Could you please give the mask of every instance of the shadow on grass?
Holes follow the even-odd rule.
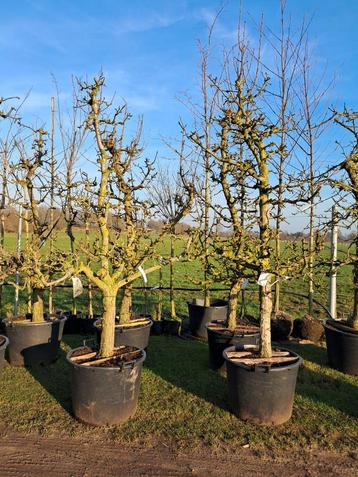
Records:
[[[27,368],[29,372],[41,385],[62,407],[65,411],[72,415],[70,367],[68,365],[66,361],[66,352],[60,348],[56,362],[46,365],[40,365]],[[68,335],[63,337],[62,341],[71,348],[74,348],[82,345],[85,337],[80,335]]]
[[[166,381],[180,388],[225,410],[229,410],[227,400],[227,384],[226,379],[217,373],[209,369],[208,360],[208,351],[206,343],[186,341],[170,337],[151,337],[147,360],[145,366]],[[309,399],[317,406],[324,404],[353,417],[358,417],[358,410],[356,404],[358,400],[358,388],[355,384],[355,379],[325,366],[321,370],[312,370],[304,363],[299,372],[296,390],[297,394]],[[301,355],[304,361],[310,361],[323,367],[326,362],[326,349],[308,344],[287,346]]]
[[[329,367],[327,363],[327,356],[325,348],[311,344],[293,344],[286,347],[298,353],[304,360],[303,365],[299,371],[296,392],[302,396],[308,398],[317,403],[323,403],[344,413],[353,417],[358,417],[358,410],[357,406],[358,400],[358,386],[354,383],[358,383],[357,378],[344,374]],[[305,361],[314,363],[322,367],[318,370],[314,370],[305,365]]]
[[[200,342],[183,340],[175,337],[157,337],[153,336],[150,340],[147,359],[144,364],[144,366],[166,381],[180,388],[225,410],[228,410],[227,399],[227,382],[221,375],[209,369],[207,344]]]

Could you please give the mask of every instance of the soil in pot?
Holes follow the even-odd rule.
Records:
[[[193,299],[192,301],[188,302],[189,324],[190,331],[193,336],[204,339],[207,339],[206,325],[213,321],[223,321],[227,319],[228,303],[226,300],[216,299],[210,299],[210,306],[204,306],[204,299]]]
[[[298,355],[290,351],[282,349],[274,349],[272,358],[264,359],[259,357],[258,351],[251,350],[237,351],[234,346],[224,350],[224,357],[226,362],[229,400],[229,404],[233,413],[242,420],[261,425],[279,425],[289,420],[292,414],[294,396],[298,371],[301,359]]]
[[[24,317],[14,317],[10,320],[6,320],[6,335],[10,341],[8,357],[10,364],[16,366],[34,366],[40,364],[48,364],[56,360],[59,349],[66,317],[59,317],[55,315],[46,318],[44,322],[32,322]]]
[[[358,376],[358,331],[352,328],[345,322],[341,322],[333,320],[326,320],[324,323],[325,334],[326,338],[327,352],[329,365],[333,368],[350,375]]]
[[[138,318],[132,319],[128,325],[122,325],[116,324],[115,329],[115,346],[117,347],[125,345],[126,346],[133,346],[138,348],[143,349],[147,348],[149,342],[150,330],[152,326],[153,322],[150,318],[145,317],[143,318]],[[101,334],[101,320],[97,320],[94,325],[96,330],[97,343],[100,344]]]
[[[134,347],[122,346],[114,350],[113,356],[109,358],[98,358],[97,349],[86,347],[77,348],[68,353],[67,361],[71,367],[72,404],[74,415],[81,421],[94,425],[113,425],[123,423],[133,416],[136,411],[140,387],[140,382],[142,366],[146,356],[145,351]]]
[[[223,351],[227,348],[234,345],[238,346],[251,345],[258,345],[260,333],[259,326],[249,323],[245,320],[238,320],[236,329],[233,331],[227,329],[220,323],[214,322],[207,325],[209,360],[209,367],[214,370],[219,370],[223,368],[225,364],[225,360],[223,356]]]

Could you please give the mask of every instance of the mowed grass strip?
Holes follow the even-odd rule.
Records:
[[[303,356],[304,364],[299,373],[293,416],[289,422],[276,428],[259,427],[242,422],[228,411],[226,378],[208,369],[207,344],[173,337],[151,337],[147,359],[144,365],[139,405],[135,417],[121,426],[96,428],[79,422],[71,415],[70,370],[65,361],[65,354],[69,349],[82,344],[83,336],[65,337],[58,361],[50,366],[28,369],[6,366],[1,377],[0,398],[0,417],[3,425],[27,433],[85,438],[148,445],[159,442],[181,448],[192,448],[200,446],[215,448],[231,448],[249,444],[252,449],[326,448],[347,452],[356,452],[358,433],[358,378],[348,376],[326,367],[326,349],[312,345],[293,345],[292,348]]]

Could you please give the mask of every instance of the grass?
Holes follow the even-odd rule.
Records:
[[[289,282],[284,282],[282,286],[282,309],[292,314],[295,318],[300,317],[307,312],[307,301],[301,298],[285,292],[307,293],[308,287],[306,280],[302,278],[298,278]],[[174,279],[176,287],[198,288],[198,283],[202,278],[203,274],[200,262],[176,262],[174,266]],[[339,269],[337,284],[337,309],[340,314],[350,312],[352,305],[352,272],[351,267],[345,266]],[[158,301],[158,292],[149,291],[145,294],[142,290],[134,291],[134,311],[139,312],[150,312],[154,303]],[[325,305],[328,301],[328,291],[329,279],[326,270],[315,275],[315,298]],[[72,296],[70,288],[58,288],[54,292],[54,306],[66,310],[71,309]],[[175,296],[178,315],[184,317],[187,313],[186,301],[194,296],[200,295],[200,292],[186,292],[178,291]],[[246,291],[247,312],[256,316],[258,308],[258,298],[257,287],[253,286],[251,291]],[[4,314],[12,313],[14,292],[13,288],[6,286],[4,290]],[[68,238],[64,232],[58,232],[56,236],[56,245],[63,250],[68,250],[69,244]],[[87,292],[86,291],[77,299],[78,309],[86,313],[88,306]],[[6,235],[5,247],[14,251],[16,244],[16,235],[10,233]],[[169,239],[165,239],[160,243],[159,252],[164,256],[168,256],[170,247]],[[158,284],[158,272],[154,272],[148,276],[148,285],[152,287]],[[94,308],[96,313],[101,313],[101,298],[98,292],[95,292]],[[164,286],[169,286],[169,272],[168,267],[163,267],[163,280]],[[20,294],[20,312],[24,313],[26,309],[26,302],[25,293]],[[317,305],[314,310],[314,315],[321,319],[325,317],[324,310]],[[169,311],[169,299],[168,292],[163,292],[164,310]],[[176,243],[176,253],[179,254],[183,246],[183,240],[179,237]],[[84,238],[84,231],[77,231],[76,236],[80,241]],[[341,256],[348,250],[346,245],[340,243]],[[227,295],[227,291],[213,293],[213,296],[222,297]],[[327,245],[322,254],[328,261],[329,250]],[[137,280],[134,285],[141,287],[143,284],[142,280]],[[212,287],[225,288],[221,283],[215,283]],[[43,250],[45,254],[48,247],[47,243]],[[118,304],[121,298],[119,293]]]
[[[326,366],[326,353],[324,348],[311,345],[292,345],[292,349],[299,352],[304,359],[303,367],[299,373],[293,416],[289,422],[276,428],[262,428],[242,422],[228,411],[226,379],[208,368],[208,352],[206,343],[182,340],[174,337],[151,337],[147,359],[144,365],[139,405],[135,417],[122,426],[95,428],[76,421],[71,414],[70,371],[65,361],[65,354],[69,349],[81,344],[83,337],[73,335],[64,339],[60,356],[57,362],[49,366],[30,369],[6,367],[1,378],[0,399],[0,418],[4,424],[26,433],[32,432],[46,436],[55,435],[70,436],[76,438],[84,437],[118,442],[150,445],[158,441],[181,448],[193,448],[204,445],[213,448],[235,447],[250,444],[251,449],[264,449],[281,450],[293,448],[323,448],[346,452],[356,452],[358,433],[358,378],[345,375]]]

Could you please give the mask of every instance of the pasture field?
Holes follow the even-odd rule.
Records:
[[[202,267],[199,261],[179,261],[174,263],[174,286],[178,288],[193,288],[199,291],[190,291],[176,290],[175,295],[177,312],[180,317],[185,317],[187,313],[186,301],[194,296],[200,296],[200,282],[203,277]],[[307,294],[308,290],[307,279],[302,277],[282,283],[282,309],[290,313],[296,318],[307,312],[307,299],[293,295],[291,293]],[[337,287],[337,309],[340,316],[348,313],[352,305],[352,270],[350,266],[343,266],[338,270]],[[133,297],[134,311],[138,313],[150,312],[154,303],[158,301],[158,291],[150,290],[159,284],[159,272],[154,272],[148,276],[147,290],[139,289],[134,291]],[[328,304],[329,280],[329,266],[316,269],[314,278],[315,284],[315,299],[324,305]],[[70,309],[72,300],[71,282],[69,280],[64,286],[56,288],[53,293],[55,307],[63,310]],[[252,283],[245,294],[247,312],[256,316],[258,301],[258,287]],[[12,312],[14,291],[13,287],[7,286],[3,290],[3,315]],[[69,251],[69,239],[65,232],[56,232],[55,245],[60,250]],[[223,283],[212,283],[211,288],[215,290],[211,295],[215,297],[224,297],[228,295],[228,288]],[[163,257],[169,256],[170,250],[170,242],[168,236],[159,244],[158,251]],[[86,288],[82,295],[77,299],[78,309],[86,313],[88,305],[88,298]],[[5,247],[12,251],[16,249],[16,234],[8,233],[5,238]],[[177,256],[183,251],[185,240],[183,236],[177,236],[175,243],[175,249]],[[101,313],[100,298],[98,291],[94,290],[94,307],[95,313]],[[164,288],[169,286],[169,266],[164,266],[162,270]],[[20,312],[26,312],[26,293],[20,292]],[[164,311],[168,311],[169,303],[168,291],[164,289],[163,294]],[[324,308],[317,305],[314,311],[317,318],[325,318]],[[83,230],[76,230],[76,241],[84,243],[85,235]],[[328,262],[330,254],[329,245],[327,243],[321,257]],[[347,245],[339,243],[339,256],[343,257],[347,250]],[[139,279],[134,283],[135,287],[143,288],[143,280]],[[48,253],[48,242],[43,249],[44,254]],[[95,239],[95,232],[91,232],[90,239]],[[83,276],[83,282],[86,286],[86,280]],[[119,292],[119,303],[121,297]]]

